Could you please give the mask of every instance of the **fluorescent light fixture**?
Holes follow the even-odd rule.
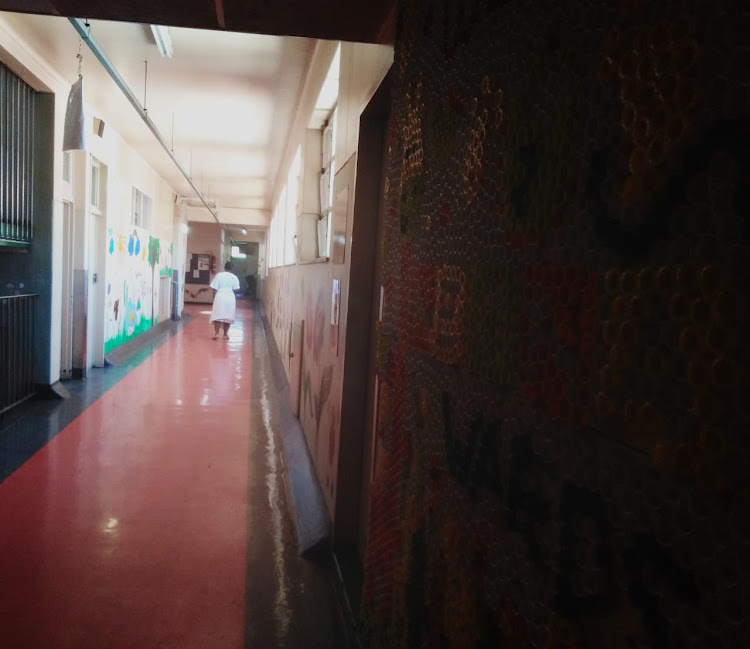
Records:
[[[158,50],[162,57],[171,58],[173,53],[172,42],[168,27],[160,25],[150,25]]]

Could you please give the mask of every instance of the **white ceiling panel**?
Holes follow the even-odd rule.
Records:
[[[90,21],[91,33],[147,112],[183,167],[189,172],[195,185],[218,204],[270,213],[273,187],[314,45],[313,39],[235,33],[170,27],[173,50],[172,58],[161,58],[149,25],[122,22]],[[130,144],[181,196],[194,197],[192,189],[114,82],[84,44],[83,72],[85,101]],[[75,81],[77,73],[78,34],[66,18],[40,15],[2,13],[3,21],[65,80]]]

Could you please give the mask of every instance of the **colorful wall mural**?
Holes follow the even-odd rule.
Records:
[[[642,0],[407,0],[400,3],[386,188],[387,218],[383,245],[385,304],[379,343],[379,405],[362,617],[368,646],[392,649],[745,648],[750,637],[750,304],[750,6],[743,1]]]
[[[105,348],[106,353],[153,326],[158,320],[159,288],[158,277],[171,277],[172,243],[165,244],[141,228],[131,227],[125,230],[107,229],[106,284],[106,311]]]

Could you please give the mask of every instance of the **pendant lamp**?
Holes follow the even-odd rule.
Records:
[[[72,86],[69,95],[66,109],[63,136],[63,151],[76,150],[85,150],[86,146],[85,129],[85,122],[83,102],[82,56],[81,51],[81,40],[79,37],[79,51],[77,57],[79,59],[78,70],[78,79]]]

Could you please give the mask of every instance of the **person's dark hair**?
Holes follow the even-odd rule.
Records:
[[[224,266],[224,270],[227,271],[231,271],[233,267],[233,265],[231,261],[227,261]]]

